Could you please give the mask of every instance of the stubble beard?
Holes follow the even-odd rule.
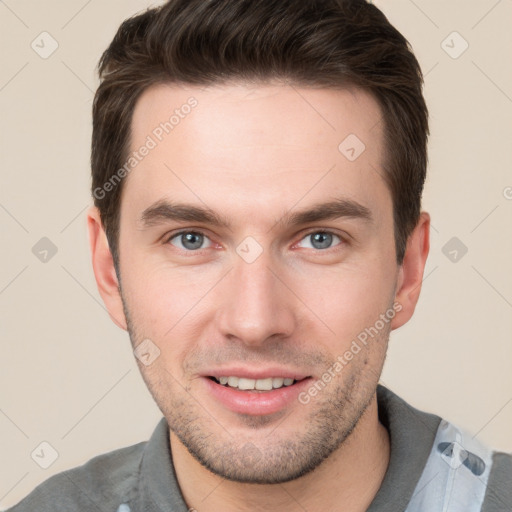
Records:
[[[194,396],[163,367],[158,373],[139,365],[143,379],[157,405],[166,419],[170,429],[193,457],[204,467],[221,478],[236,482],[258,484],[275,484],[289,482],[307,474],[315,469],[346,442],[373,400],[384,361],[390,329],[386,329],[370,343],[381,345],[377,350],[383,353],[377,366],[368,363],[370,353],[368,347],[357,354],[358,364],[354,364],[355,358],[342,371],[342,378],[333,379],[307,406],[299,404],[295,407],[309,407],[310,411],[299,431],[286,438],[279,434],[281,424],[297,424],[292,416],[274,417],[257,417],[246,415],[238,415],[238,425],[243,424],[248,430],[247,438],[230,433],[230,425],[224,424],[207,411],[200,397]],[[123,299],[129,335],[133,348],[145,338],[139,335]],[[259,437],[257,431],[265,427],[266,435]]]

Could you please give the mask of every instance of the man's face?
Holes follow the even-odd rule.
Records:
[[[359,90],[306,89],[281,85],[194,87],[160,86],[147,89],[136,105],[132,123],[131,151],[137,150],[151,138],[157,143],[125,180],[121,207],[119,248],[122,297],[133,346],[142,345],[157,357],[150,365],[139,364],[145,382],[171,427],[173,442],[180,442],[206,467],[225,478],[250,482],[276,482],[290,480],[316,467],[344,441],[373,398],[383,364],[391,322],[378,319],[393,308],[398,272],[395,252],[391,195],[383,179],[383,129],[379,107],[373,98]],[[169,133],[154,130],[193,96],[198,105],[180,110],[179,121]],[[338,204],[328,216],[324,203]],[[211,216],[197,214],[205,209]]]

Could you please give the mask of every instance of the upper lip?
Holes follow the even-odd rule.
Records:
[[[228,377],[233,376],[255,380],[275,377],[290,378],[296,380],[301,380],[309,376],[303,372],[277,367],[270,367],[255,369],[257,368],[245,368],[232,366],[230,367],[223,367],[210,370],[202,373],[202,376],[207,377],[219,377],[224,376]]]

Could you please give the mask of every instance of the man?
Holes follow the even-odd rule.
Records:
[[[99,291],[114,322],[129,333],[142,375],[163,416],[150,441],[94,458],[85,465],[50,478],[12,510],[23,511],[296,511],[512,511],[512,457],[491,451],[443,419],[416,410],[379,384],[390,332],[410,320],[418,300],[429,243],[429,215],[420,208],[426,169],[428,125],[420,68],[407,43],[376,7],[361,0],[258,1],[224,0],[173,0],[124,22],[100,62],[100,84],[93,107],[92,188],[95,204],[88,216],[92,260]]]

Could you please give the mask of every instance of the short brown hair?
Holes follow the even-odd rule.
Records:
[[[383,165],[385,179],[392,195],[397,263],[402,264],[408,237],[418,222],[427,163],[428,113],[422,93],[423,78],[420,67],[407,41],[375,6],[362,0],[169,0],[165,5],[150,9],[123,22],[98,64],[100,84],[94,98],[91,163],[92,169],[92,190],[117,268],[119,221],[122,181],[107,193],[97,194],[123,165],[129,150],[132,116],[137,99],[148,86],[160,83],[190,84],[203,86],[231,81],[264,81],[282,80],[303,86],[333,88],[356,86],[370,93],[379,103],[383,116],[386,150]]]

